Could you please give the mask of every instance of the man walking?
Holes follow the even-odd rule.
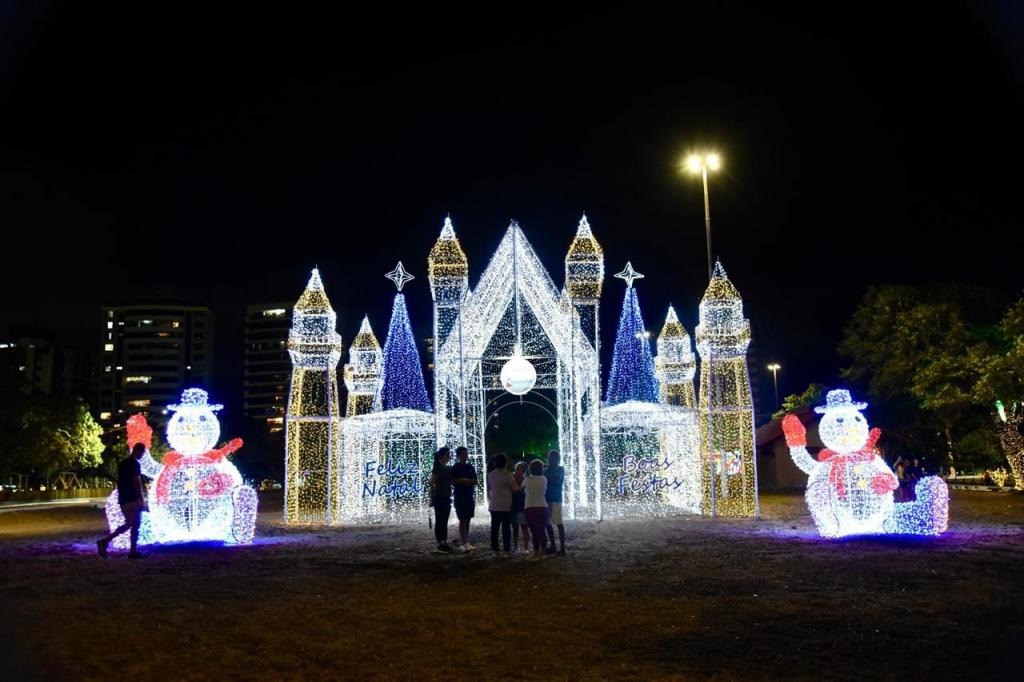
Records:
[[[560,453],[556,450],[551,450],[548,454],[548,466],[545,471],[547,482],[545,496],[549,509],[549,517],[546,530],[550,544],[547,550],[548,555],[555,553],[554,526],[557,526],[560,544],[558,555],[565,555],[565,533],[562,516],[563,487],[564,483],[564,468],[560,464]]]
[[[147,451],[146,446],[140,442],[134,445],[130,456],[119,462],[117,479],[118,501],[125,520],[121,526],[105,537],[97,541],[98,554],[102,557],[107,557],[107,547],[112,540],[130,529],[130,558],[140,558],[144,556],[137,551],[137,545],[141,515],[142,511],[149,511],[145,502],[141,478],[141,470],[140,461]]]
[[[475,509],[475,489],[478,481],[477,474],[474,467],[468,463],[468,449],[463,446],[456,449],[457,462],[451,469],[454,494],[454,504],[459,524],[459,532],[462,549],[465,552],[475,549],[468,541],[468,533]]]

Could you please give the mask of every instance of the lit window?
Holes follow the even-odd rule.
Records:
[[[104,371],[109,373],[110,371],[111,373],[112,367],[110,366],[105,366],[105,370]]]
[[[22,366],[19,366],[19,371],[24,371],[26,367],[24,365],[20,365]]]
[[[122,371],[123,370],[123,366],[116,366],[116,370],[118,371]]]
[[[108,310],[108,317],[112,318],[114,315],[113,311],[112,310]]]
[[[150,325],[154,322],[153,321],[148,319],[145,319],[140,321],[140,325]]]
[[[171,328],[179,328],[180,326],[180,322],[178,321],[173,321],[171,326],[173,327]]]
[[[151,380],[151,376],[129,376],[125,378],[126,383],[144,383],[148,384]]]
[[[262,311],[262,314],[267,317],[280,317],[285,315],[286,311],[285,309],[269,309]]]
[[[107,352],[113,352],[114,348],[113,344],[112,343],[108,343],[104,345],[104,351]]]
[[[107,327],[108,329],[112,329],[113,327],[113,321],[108,321],[107,323]]]
[[[129,405],[135,407],[148,407],[151,401],[148,399],[141,399],[137,400],[133,400],[128,402]]]
[[[108,412],[101,412],[99,416],[100,420],[105,420],[110,419],[112,415],[111,412],[107,411]]]

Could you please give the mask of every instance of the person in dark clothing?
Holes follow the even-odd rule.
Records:
[[[560,464],[560,453],[556,450],[550,450],[548,457],[548,466],[545,470],[545,475],[547,479],[547,488],[545,494],[545,499],[548,503],[549,511],[546,527],[547,534],[550,544],[547,550],[548,555],[555,553],[554,527],[558,528],[559,544],[558,555],[565,555],[565,532],[562,514],[563,490],[565,473],[564,468]]]
[[[475,499],[475,490],[478,480],[475,468],[468,463],[468,449],[464,447],[457,447],[456,452],[457,463],[452,467],[451,472],[454,489],[454,504],[459,523],[459,531],[462,551],[471,551],[475,548],[468,541],[468,536],[471,520],[473,518],[476,504]]]
[[[448,524],[451,508],[452,476],[451,468],[447,465],[450,458],[450,451],[448,447],[443,447],[434,454],[434,462],[429,483],[430,495],[430,506],[434,508],[435,520],[435,537],[439,551],[448,552],[452,551],[447,542]]]
[[[145,500],[141,477],[140,461],[148,450],[142,442],[134,444],[130,456],[122,460],[118,466],[117,484],[118,500],[125,522],[110,534],[97,541],[97,549],[100,556],[105,558],[107,554],[107,547],[112,540],[123,533],[130,530],[130,547],[129,558],[139,558],[143,556],[137,550],[137,545],[141,513],[148,510]]]

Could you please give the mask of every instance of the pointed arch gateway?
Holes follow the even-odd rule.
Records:
[[[600,382],[596,324],[586,325],[587,318],[595,321],[603,267],[591,268],[593,297],[582,300],[558,289],[518,224],[511,222],[474,290],[468,288],[468,266],[449,219],[431,253],[430,265],[435,327],[435,414],[439,425],[455,422],[476,466],[483,472],[487,458],[485,435],[492,397],[507,390],[502,381],[502,367],[520,355],[533,366],[537,377],[529,391],[545,393],[555,405],[559,448],[566,471],[565,508],[570,518],[600,517],[600,440],[599,436]],[[592,244],[591,252],[601,255],[584,217],[572,247],[582,238]],[[571,250],[567,260],[568,280],[574,276]],[[594,307],[591,317],[580,308]],[[570,281],[578,291],[578,282]]]

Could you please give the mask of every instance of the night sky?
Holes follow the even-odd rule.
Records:
[[[1020,295],[1021,89],[1024,67],[1024,10],[1012,2],[921,5],[915,11],[855,2],[811,12],[769,13],[759,5],[689,6],[670,15],[641,10],[531,11],[514,4],[492,12],[378,13],[365,9],[314,15],[277,2],[268,13],[151,10],[146,3],[98,13],[94,3],[4,5],[0,21],[0,200],[4,246],[0,274],[0,334],[34,325],[70,341],[95,342],[101,303],[164,300],[211,304],[217,317],[219,399],[230,404],[240,395],[241,319],[244,303],[297,298],[313,266],[319,264],[347,346],[366,312],[383,342],[394,288],[383,276],[400,258],[417,279],[405,288],[419,337],[431,333],[425,258],[449,211],[468,256],[473,286],[511,219],[517,219],[560,286],[565,252],[583,210],[604,248],[610,276],[629,260],[647,277],[637,285],[648,328],[659,330],[670,301],[691,333],[707,277],[700,182],[675,171],[680,154],[695,147],[715,147],[726,165],[710,184],[714,247],[746,301],[764,390],[771,385],[764,363],[779,361],[782,394],[803,389],[809,381],[834,381],[839,365],[834,349],[858,299],[871,282],[965,281]],[[608,277],[603,304],[605,349],[610,350],[624,284]]]

